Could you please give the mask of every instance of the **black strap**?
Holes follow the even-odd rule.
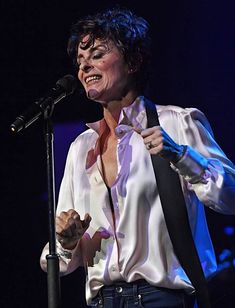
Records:
[[[157,184],[160,198],[166,223],[170,238],[176,255],[180,263],[195,289],[198,307],[203,308],[207,308],[211,307],[210,304],[207,284],[193,238],[188,218],[188,215],[182,190],[178,174],[171,168],[169,162],[158,155],[151,155],[151,157]],[[148,127],[159,125],[158,115],[156,109],[156,105],[152,102],[148,100],[145,100],[145,104],[147,116]]]

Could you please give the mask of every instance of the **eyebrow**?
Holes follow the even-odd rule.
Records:
[[[106,51],[107,49],[108,51],[107,44],[101,44],[97,45],[93,47],[88,48],[89,53],[91,54],[100,47],[106,47]],[[83,54],[78,54],[77,59],[83,58],[84,57]]]

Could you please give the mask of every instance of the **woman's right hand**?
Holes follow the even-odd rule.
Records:
[[[88,228],[90,224],[91,218],[89,214],[85,214],[84,220],[80,220],[80,216],[75,210],[71,209],[66,212],[61,212],[59,216],[56,217],[56,226],[55,226],[57,238],[63,248],[71,250],[75,248],[78,242],[82,237],[85,232]]]

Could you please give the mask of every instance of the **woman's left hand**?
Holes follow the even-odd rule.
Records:
[[[153,126],[155,127],[148,128],[141,131],[141,135],[143,138],[144,143],[146,147],[150,154],[157,154],[166,159],[170,161],[174,161],[181,157],[183,150],[183,146],[179,145],[175,142],[173,140],[165,131],[162,127],[158,126]]]

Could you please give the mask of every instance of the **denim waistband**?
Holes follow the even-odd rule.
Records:
[[[116,282],[111,285],[103,286],[99,292],[99,296],[100,295],[104,297],[110,297],[122,295],[123,296],[128,296],[132,293],[133,295],[138,293],[136,292],[144,293],[148,293],[150,292],[160,290],[158,291],[173,292],[179,293],[178,292],[182,293],[186,292],[182,289],[170,289],[159,287],[154,286],[149,284],[146,280],[142,279],[141,279],[131,282],[120,281]]]

